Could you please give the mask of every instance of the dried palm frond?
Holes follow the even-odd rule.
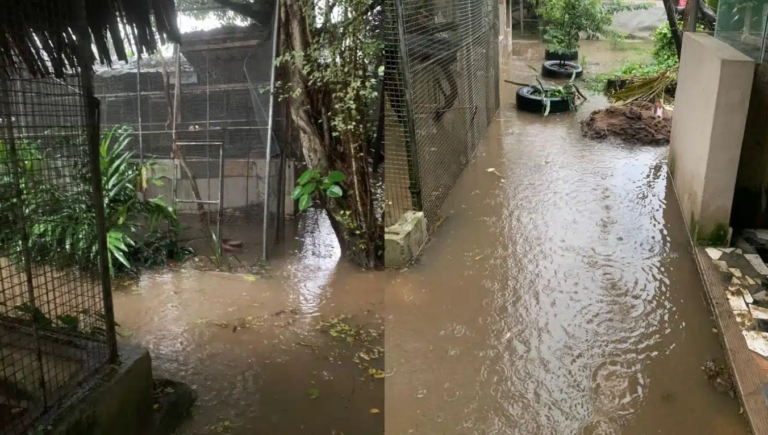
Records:
[[[54,76],[63,77],[67,71],[75,71],[84,66],[77,62],[78,31],[87,28],[90,32],[95,51],[90,59],[99,59],[101,63],[110,65],[113,54],[119,60],[127,61],[128,57],[123,41],[127,41],[137,55],[155,52],[158,47],[157,40],[164,44],[167,37],[177,43],[180,39],[176,21],[176,12],[173,0],[0,0],[0,74],[11,74],[23,68],[34,77]],[[88,67],[94,62],[88,61]]]
[[[671,99],[667,94],[668,90],[676,84],[678,69],[674,68],[661,71],[657,74],[649,76],[636,78],[626,78],[626,83],[621,89],[615,90],[609,90],[607,94],[609,100],[616,105],[621,105],[635,101],[647,101],[652,102],[657,99],[663,102]]]

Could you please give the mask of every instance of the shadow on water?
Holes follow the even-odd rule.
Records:
[[[549,116],[516,112],[514,101],[515,86],[502,84],[502,107],[476,157],[465,170],[443,207],[444,221],[425,250],[421,264],[404,273],[391,274],[392,282],[387,288],[386,361],[387,432],[393,434],[697,434],[701,433],[744,434],[747,430],[736,400],[716,392],[709,384],[700,368],[708,357],[723,358],[689,246],[682,218],[665,169],[667,148],[629,146],[615,141],[593,142],[582,138],[578,123],[593,110],[608,105],[602,96],[593,96],[578,113]],[[526,64],[540,62],[543,50],[540,44],[528,43],[508,62],[505,77],[517,81],[533,76]],[[605,44],[585,44],[582,53],[600,62],[604,71],[612,66]]]
[[[274,261],[267,276],[205,272],[184,269],[145,274],[140,281],[119,290],[115,296],[116,317],[125,339],[150,348],[155,377],[168,377],[191,384],[200,395],[191,418],[177,434],[300,434],[383,434],[384,391],[382,379],[373,377],[366,365],[381,370],[383,366],[383,357],[366,360],[356,354],[363,351],[370,358],[370,347],[383,345],[383,275],[358,270],[339,258],[340,253],[328,220],[324,215],[311,212],[303,215],[297,232],[301,239],[294,251]],[[378,332],[366,345],[345,343],[343,335],[335,338],[317,328],[321,322],[340,315],[351,316],[343,322]]]

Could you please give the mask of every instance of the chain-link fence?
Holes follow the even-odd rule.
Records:
[[[385,168],[386,197],[385,224],[392,225],[407,209],[423,210],[429,223],[437,222],[440,207],[465,166],[476,150],[481,138],[499,106],[498,2],[492,0],[384,0],[387,15],[385,37],[385,91],[387,102],[385,144],[386,163]]]
[[[44,2],[45,7],[31,11],[22,4],[11,1],[0,5],[0,434],[37,433],[36,423],[42,414],[53,410],[77,393],[85,391],[84,385],[95,379],[96,372],[117,358],[106,250],[98,147],[97,102],[89,92],[90,71],[79,72],[89,47],[84,19],[72,21],[83,13],[73,8],[76,2]],[[77,36],[79,51],[62,39],[62,35]],[[57,50],[67,50],[68,67],[53,54]],[[38,45],[43,47],[45,54],[29,49]]]
[[[182,45],[165,47],[159,54],[97,70],[95,79],[96,93],[102,103],[102,126],[128,125],[134,131],[133,149],[140,160],[153,162],[155,176],[162,180],[162,186],[150,186],[147,197],[160,196],[176,205],[185,230],[181,238],[199,253],[206,255],[211,253],[209,231],[216,233],[218,242],[237,243],[239,259],[260,259],[266,256],[264,249],[274,245],[283,216],[292,212],[293,202],[286,200],[286,178],[293,179],[293,164],[283,152],[285,121],[282,105],[270,99],[275,29],[246,22],[238,15],[221,8],[215,2],[200,0],[188,9],[180,8],[179,28],[182,33]],[[270,103],[274,104],[271,141],[269,131]]]

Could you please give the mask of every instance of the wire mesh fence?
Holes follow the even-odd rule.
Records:
[[[95,119],[96,103],[89,95],[85,75],[91,71],[65,71],[61,64],[44,61],[24,49],[32,36],[28,29],[15,34],[8,22],[24,22],[28,17],[17,16],[21,8],[11,2],[0,5],[0,37],[5,42],[0,48],[0,434],[21,434],[33,430],[36,420],[82,390],[83,384],[93,380],[97,371],[117,358],[108,271],[102,261],[106,253],[98,159],[98,126]],[[36,10],[33,29],[37,32],[36,42],[44,46],[51,43],[44,34],[52,35],[62,29],[45,27],[63,21],[69,26],[80,13],[72,8],[75,2],[46,2],[47,9]],[[74,64],[83,65],[84,53],[70,53]],[[83,30],[84,19],[73,24]]]
[[[715,30],[715,38],[725,42],[759,63],[765,62],[766,38],[768,38],[768,1],[764,0],[751,1],[731,0],[723,0],[718,3]]]
[[[212,252],[207,232],[221,228],[220,241],[239,240],[245,248],[239,254],[244,258],[265,258],[264,247],[270,248],[276,239],[283,216],[291,211],[292,203],[285,201],[285,176],[292,176],[292,166],[282,151],[285,120],[279,103],[275,101],[271,141],[269,141],[270,87],[273,59],[274,30],[246,22],[211,1],[201,1],[180,10],[181,45],[165,47],[158,55],[131,58],[128,63],[98,69],[95,78],[96,93],[102,104],[101,121],[104,126],[128,125],[133,131],[132,147],[139,159],[153,162],[155,176],[163,181],[161,186],[151,186],[146,196],[159,197],[175,204],[185,229],[181,237],[200,253],[206,255]]]
[[[498,2],[491,0],[385,0],[385,7],[388,17],[385,35],[385,91],[387,100],[385,148],[387,161],[385,169],[386,194],[385,223],[391,226],[407,210],[423,210],[429,222],[436,222],[442,204],[467,163],[474,153],[484,132],[499,106]]]

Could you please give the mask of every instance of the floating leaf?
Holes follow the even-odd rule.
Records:
[[[308,390],[308,394],[310,398],[311,399],[316,399],[320,394],[320,390],[316,388],[311,388]]]
[[[370,411],[371,414],[376,414],[380,413],[380,410],[376,408],[371,408]]]
[[[245,280],[249,282],[253,282],[256,281],[257,277],[255,275],[249,274],[247,274],[243,276]]]

